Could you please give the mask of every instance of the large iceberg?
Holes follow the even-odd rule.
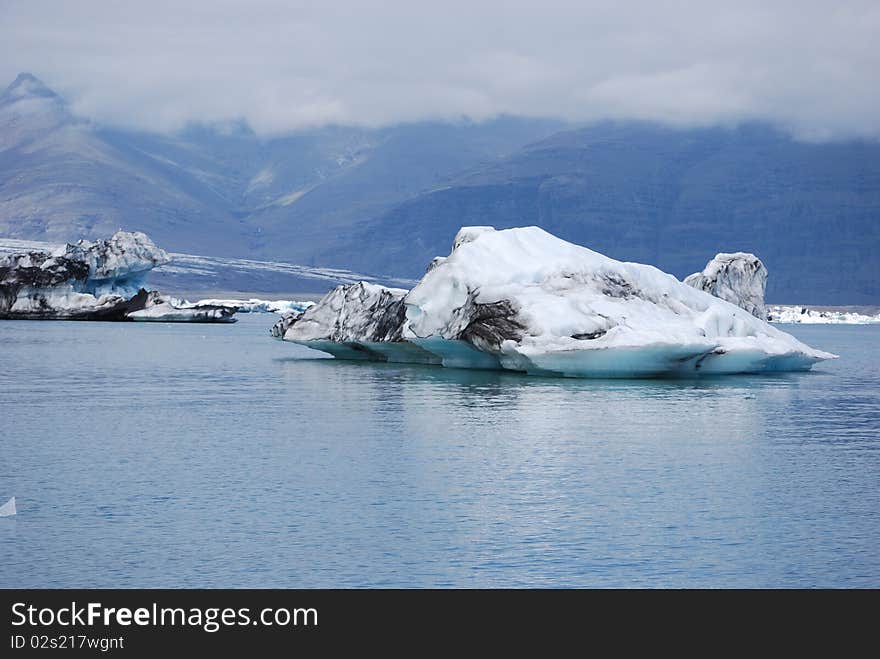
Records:
[[[108,240],[88,241],[82,240],[52,252],[36,251],[12,254],[0,258],[0,319],[50,320],[165,320],[205,322],[229,322],[235,310],[219,308],[176,309],[171,299],[145,289],[146,276],[154,268],[168,263],[172,260],[165,251],[159,248],[143,233],[119,231]]]
[[[506,369],[531,374],[576,377],[648,377],[803,370],[835,355],[812,348],[731,303],[686,284],[652,266],[617,261],[585,248],[564,241],[536,227],[497,231],[490,227],[465,227],[457,234],[449,257],[435,259],[419,283],[409,292],[362,283],[336,288],[315,305],[301,313],[285,315],[273,330],[273,335],[344,358],[429,363],[453,367]]]
[[[767,320],[767,312],[764,301],[768,272],[762,261],[752,253],[736,252],[738,253],[719,253],[708,263],[702,272],[695,273],[685,278],[684,283],[739,306],[761,320]]]

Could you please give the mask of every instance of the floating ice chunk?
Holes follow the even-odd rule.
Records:
[[[880,314],[860,313],[856,311],[821,309],[813,309],[802,306],[783,306],[777,305],[769,307],[768,311],[769,321],[774,323],[805,324],[880,324]]]
[[[16,503],[15,497],[13,496],[4,504],[0,508],[0,517],[12,516],[17,514]]]
[[[128,313],[137,310],[146,298],[141,293],[146,275],[152,268],[170,262],[169,256],[142,233],[132,233],[119,231],[111,239],[93,242],[82,241],[48,252],[37,251],[11,254],[0,258],[0,318],[37,319],[125,320]]]
[[[488,227],[462,228],[447,259],[437,260],[410,293],[363,283],[339,287],[301,315],[284,317],[273,330],[274,335],[324,351],[339,358],[436,363],[452,367],[508,369],[532,374],[577,377],[651,377],[709,373],[734,373],[808,369],[818,361],[836,356],[810,347],[734,305],[688,285],[651,266],[619,262],[585,248],[565,242],[536,227],[495,231]]]
[[[235,310],[229,307],[205,305],[182,308],[177,307],[167,300],[146,308],[126,314],[129,320],[144,322],[185,322],[208,323],[216,322],[223,323],[237,322],[234,316]]]
[[[210,305],[230,308],[239,313],[277,313],[282,314],[290,312],[301,312],[314,304],[314,302],[308,301],[276,300],[267,300],[252,298],[247,300],[210,298],[193,302],[184,302],[179,305],[181,308]]]
[[[19,253],[0,258],[0,318],[27,319],[127,320],[177,322],[235,322],[233,316],[237,309],[232,306],[185,303],[142,288],[147,274],[155,267],[169,263],[171,258],[144,234],[119,231],[110,240],[82,241],[48,252]]]

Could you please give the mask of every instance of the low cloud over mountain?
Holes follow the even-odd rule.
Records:
[[[673,128],[646,122],[604,122],[571,131],[553,121],[502,118],[487,122],[425,122],[374,129],[334,127],[307,130],[272,139],[260,138],[241,123],[223,130],[202,127],[168,135],[106,127],[75,116],[62,98],[31,75],[20,75],[0,98],[0,236],[55,241],[111,235],[118,228],[145,231],[168,250],[210,255],[273,259],[313,266],[336,266],[381,275],[416,277],[433,256],[448,252],[450,238],[462,224],[490,224],[500,227],[539,225],[562,237],[619,258],[653,263],[681,277],[700,269],[716,252],[742,250],[757,253],[770,269],[769,302],[880,304],[880,144],[863,141],[804,143],[764,123],[708,128]]]
[[[690,126],[762,120],[811,140],[880,136],[880,88],[875,81],[880,62],[880,6],[872,0],[819,1],[659,2],[652,0],[617,2],[550,0],[541,3],[500,0],[423,3],[399,0],[315,2],[191,0],[187,2],[109,3],[96,0],[10,0],[0,10],[0,75],[10,80],[20,69],[32,70],[68,96],[77,113],[107,123],[158,131],[178,130],[191,121],[223,122],[244,120],[261,135],[330,124],[373,126],[466,116],[478,120],[505,114],[554,117],[572,121],[640,119]]]

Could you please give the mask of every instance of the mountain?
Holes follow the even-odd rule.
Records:
[[[362,228],[368,229],[373,219],[419,193],[448,183],[462,171],[499,160],[535,139],[551,134],[559,129],[559,123],[511,118],[501,118],[490,122],[428,123],[401,125],[362,134],[357,149],[351,148],[340,157],[339,171],[322,172],[317,181],[293,184],[273,166],[268,171],[274,174],[274,185],[286,185],[271,194],[270,199],[251,213],[249,220],[262,234],[257,246],[259,253],[269,257],[290,259],[312,265],[322,265],[328,253],[332,254],[342,240]],[[294,152],[283,141],[273,146],[279,160]],[[278,252],[276,245],[283,245],[283,254]]]
[[[769,268],[768,303],[879,304],[880,295],[880,144],[873,142],[805,143],[767,125],[684,129],[634,122],[596,124],[575,129],[553,121],[506,117],[486,122],[427,122],[376,129],[332,126],[276,137],[260,137],[243,124],[212,127],[196,125],[170,136],[95,125],[73,115],[64,99],[29,74],[21,74],[0,96],[0,237],[53,242],[109,236],[119,228],[144,231],[166,250],[182,253],[286,262],[314,268],[334,267],[387,276],[417,279],[433,256],[448,253],[450,239],[462,225],[492,225],[498,228],[534,225],[618,259],[652,263],[681,278],[698,270],[718,252],[755,252]]]
[[[62,99],[30,74],[21,74],[0,97],[0,233],[9,237],[57,241],[111,236],[119,227],[142,230],[162,241],[171,238],[178,244],[203,244],[205,249],[219,249],[218,233],[241,238],[241,231],[221,194],[191,172],[179,172],[153,155],[104,138],[96,127],[73,116]]]
[[[643,123],[604,123],[577,130],[561,132],[525,147],[505,159],[464,173],[449,185],[416,196],[374,220],[344,245],[323,254],[323,262],[411,277],[418,276],[433,256],[448,253],[450,238],[461,225],[484,224],[502,228],[535,224],[569,241],[589,246],[614,258],[653,264],[681,278],[702,268],[703,262],[718,252],[743,251],[758,254],[770,271],[767,300],[817,304],[877,304],[880,294],[880,144],[864,142],[814,144],[799,142],[766,125],[681,130]]]
[[[97,126],[72,115],[65,101],[31,74],[21,74],[0,96],[0,237],[58,242],[107,236],[120,228],[143,231],[168,250],[227,256],[270,258],[314,264],[318,252],[331,249],[340,236],[420,192],[447,181],[462,170],[507,156],[523,145],[557,131],[562,125],[554,121],[507,118],[477,124],[465,121],[450,123],[429,122],[374,130],[334,126],[273,138],[260,138],[243,124],[213,128],[195,125],[176,135],[161,135]]]

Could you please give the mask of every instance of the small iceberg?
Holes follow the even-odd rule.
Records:
[[[237,312],[235,307],[202,303],[182,303],[175,299],[164,296],[160,293],[151,291],[146,294],[146,299],[141,309],[129,312],[126,317],[130,320],[141,322],[186,322],[209,323],[230,323],[237,322],[233,315]]]
[[[0,506],[0,517],[4,517],[13,516],[17,514],[15,497],[13,496],[8,502]]]
[[[266,300],[255,298],[251,298],[247,300],[233,299],[222,299],[212,298],[192,302],[182,301],[176,305],[180,308],[186,308],[209,305],[229,308],[238,313],[273,313],[282,314],[292,312],[301,312],[315,303],[310,301],[276,300]]]
[[[171,263],[171,257],[143,233],[119,231],[109,239],[92,242],[83,240],[52,252],[36,251],[16,253],[0,257],[0,319],[35,320],[157,321],[164,322],[234,322],[235,307],[207,304],[179,306],[173,298],[145,288],[147,274],[156,267]]]
[[[855,324],[859,325],[870,324],[880,324],[880,313],[874,314],[864,314],[852,309],[814,309],[803,306],[787,306],[777,305],[769,308],[769,321],[774,323],[791,324]]]

